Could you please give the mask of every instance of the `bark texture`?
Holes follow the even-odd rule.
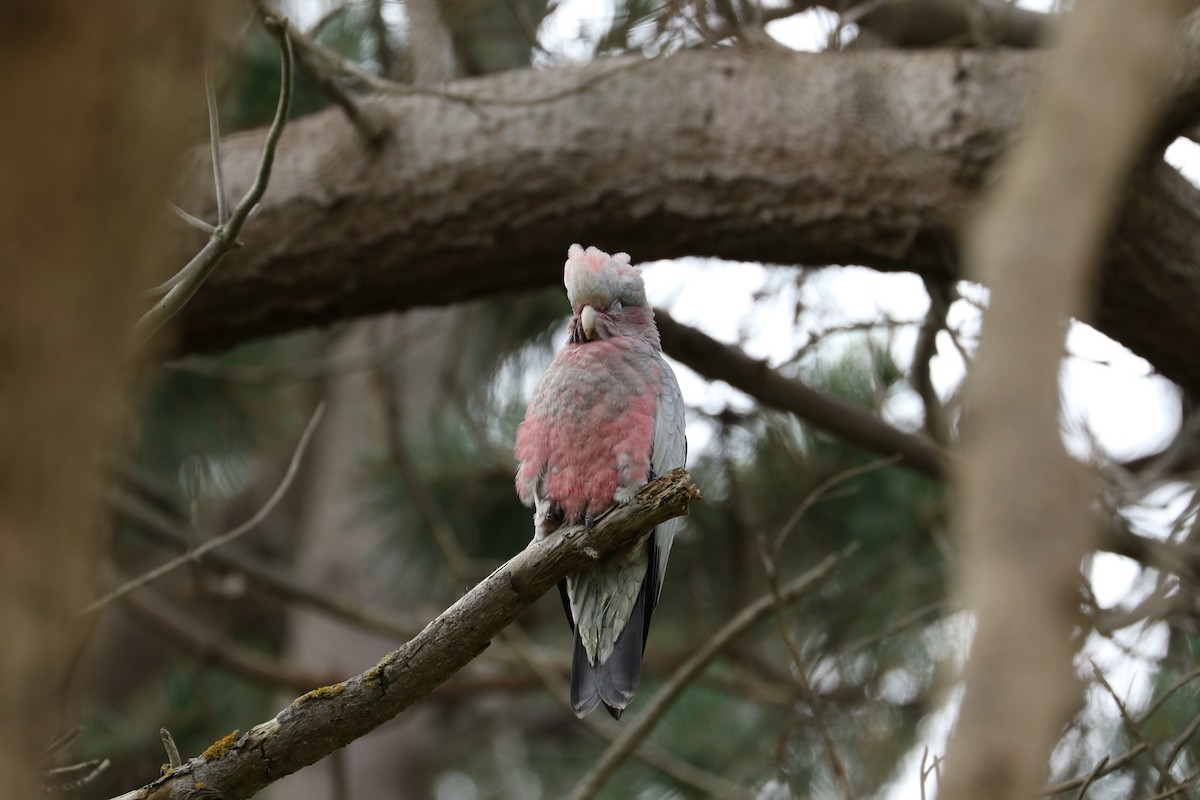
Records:
[[[958,275],[955,240],[992,165],[1015,128],[1042,61],[1030,51],[935,51],[838,54],[694,52],[656,61],[609,60],[578,68],[518,71],[448,84],[445,91],[376,98],[372,108],[391,125],[391,141],[374,157],[360,149],[354,131],[335,110],[298,121],[286,129],[265,206],[244,237],[247,246],[227,259],[183,315],[180,349],[187,352],[220,349],[249,339],[384,310],[442,304],[558,283],[566,245],[576,241],[629,251],[637,261],[691,255],[808,265],[853,264],[941,277]],[[1191,342],[1200,341],[1200,268],[1200,194],[1165,164],[1145,168],[1133,181],[1105,254],[1096,323],[1192,393],[1200,392],[1200,362],[1191,357]],[[241,191],[253,170],[263,133],[253,131],[225,143],[231,191]]]

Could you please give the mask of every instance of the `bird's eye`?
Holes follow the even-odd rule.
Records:
[[[610,308],[611,311],[619,310],[623,307],[621,302],[618,300],[614,301]]]

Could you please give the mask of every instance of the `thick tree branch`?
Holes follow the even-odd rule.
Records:
[[[627,250],[638,260],[694,255],[794,264],[860,264],[883,270],[908,270],[943,279],[958,276],[944,256],[990,167],[1012,132],[1042,60],[1034,53],[996,50],[881,52],[824,55],[697,52],[651,62],[600,62],[580,68],[520,71],[450,84],[447,89],[476,103],[430,95],[380,98],[371,105],[397,133],[398,145],[373,158],[359,146],[356,131],[334,110],[292,123],[284,132],[270,188],[242,249],[230,256],[182,313],[182,350],[212,350],[266,335],[370,313],[452,302],[559,283],[564,247],[577,239]],[[1200,395],[1200,361],[1192,356],[1200,335],[1200,193],[1164,164],[1137,177],[1106,253],[1096,324],[1191,392]],[[223,148],[231,191],[250,184],[263,134],[257,132],[229,139]]]
[[[675,321],[667,312],[656,309],[655,314],[665,350],[670,356],[712,380],[723,380],[769,407],[789,412],[817,427],[849,442],[884,456],[900,456],[899,463],[935,479],[944,479],[949,472],[950,456],[934,443],[891,426],[871,413],[784,376],[763,362],[746,355],[738,348],[719,342],[701,331]]]
[[[1005,0],[853,0],[839,7],[836,2],[821,3],[832,10],[842,12],[845,17],[876,38],[891,45],[902,47],[962,46],[995,46],[1030,48],[1040,46],[1052,15],[1019,7]]]
[[[231,736],[182,767],[140,789],[121,796],[120,800],[185,800],[202,787],[226,800],[245,799],[274,781],[324,757],[389,720],[426,695],[484,650],[498,633],[568,573],[633,540],[650,526],[684,514],[700,494],[685,470],[676,469],[642,489],[630,502],[616,507],[596,522],[590,532],[578,525],[529,546],[489,576],[402,647],[386,656],[375,667],[349,680],[305,694],[273,718],[240,736]]]

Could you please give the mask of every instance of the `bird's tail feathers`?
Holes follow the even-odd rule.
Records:
[[[626,626],[616,640],[612,653],[604,662],[596,665],[590,663],[580,635],[576,630],[572,664],[571,699],[575,714],[581,718],[602,702],[612,718],[618,719],[635,695],[640,684],[641,665],[648,626],[647,603],[653,603],[646,597],[651,583],[645,580],[642,585]]]

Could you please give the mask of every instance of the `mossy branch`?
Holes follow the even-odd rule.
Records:
[[[685,514],[700,494],[685,469],[676,469],[644,487],[632,500],[613,509],[595,522],[591,531],[577,525],[529,546],[487,577],[408,642],[382,659],[376,666],[344,682],[316,689],[301,697],[270,720],[253,728],[209,757],[194,758],[146,786],[120,796],[117,800],[184,800],[195,796],[199,788],[228,800],[246,799],[271,783],[318,760],[385,723],[428,694],[482,652],[499,632],[569,573],[636,539],[651,526]]]

